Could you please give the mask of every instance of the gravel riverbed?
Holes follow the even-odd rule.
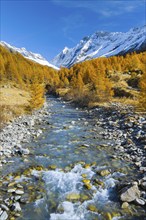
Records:
[[[45,123],[45,117],[49,115],[48,111],[46,110],[47,108],[47,104],[45,104],[43,108],[39,110],[35,111],[30,115],[26,115],[18,117],[14,121],[10,123],[5,127],[3,129],[1,132],[0,137],[0,166],[1,168],[3,164],[13,162],[8,159],[11,158],[12,160],[14,155],[25,155],[29,154],[29,149],[22,147],[22,145],[23,145],[30,142],[32,138],[38,137],[41,133],[42,135],[42,131],[41,129],[37,129],[36,130],[35,125],[43,123],[43,120]]]

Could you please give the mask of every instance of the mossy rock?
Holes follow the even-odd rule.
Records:
[[[88,177],[87,176],[87,174],[82,174],[81,176],[84,178]]]
[[[22,177],[18,175],[13,178],[16,180],[17,180],[21,178]]]
[[[12,187],[12,186],[16,185],[16,182],[12,182],[8,184],[8,187]]]
[[[39,194],[36,198],[38,200],[44,197],[42,196],[44,195]]]
[[[116,212],[112,212],[111,214],[112,218],[116,217],[120,217],[122,215],[120,213]]]
[[[126,209],[130,207],[129,206],[128,202],[123,202],[121,207],[122,209]]]
[[[96,166],[97,163],[95,162],[93,162],[92,161],[91,166]]]
[[[112,220],[112,216],[111,213],[107,212],[103,214],[104,220]]]
[[[89,183],[84,183],[84,185],[89,191],[92,187],[93,186]]]
[[[38,171],[42,171],[44,169],[43,166],[37,166],[34,168]]]
[[[50,208],[52,209],[56,209],[57,207],[57,205],[55,201],[53,200],[51,200],[50,203]]]
[[[86,169],[90,168],[92,166],[89,164],[85,164],[84,167]]]
[[[55,165],[49,165],[48,168],[52,170],[54,170],[58,167]]]
[[[90,180],[88,179],[84,179],[81,181],[85,184],[89,184],[90,182]]]
[[[23,173],[23,175],[28,176],[30,175],[30,170],[28,169],[29,170],[25,170]]]
[[[81,194],[80,198],[82,202],[86,201],[91,199],[88,195],[82,194]]]
[[[34,190],[36,188],[33,186],[28,186],[28,190]]]
[[[10,217],[10,220],[15,220],[15,217]]]
[[[105,176],[109,175],[110,173],[110,171],[106,169],[104,170],[97,171],[98,174],[104,177]]]
[[[64,169],[65,172],[68,172],[72,169],[68,166],[66,166]]]
[[[96,185],[98,185],[104,187],[104,182],[100,181],[102,180],[95,179],[94,181]]]
[[[71,193],[67,195],[66,198],[67,200],[71,201],[75,201],[80,199],[80,194],[76,193]]]
[[[85,162],[83,161],[79,161],[77,164],[85,165]]]
[[[88,210],[94,212],[98,213],[98,210],[95,205],[91,204],[90,203],[87,207]]]

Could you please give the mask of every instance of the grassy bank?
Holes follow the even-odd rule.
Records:
[[[29,104],[31,97],[30,92],[20,88],[16,88],[13,83],[8,83],[0,86],[0,106],[1,110],[0,115],[0,127],[2,128],[4,125],[6,123],[21,115],[26,114]]]

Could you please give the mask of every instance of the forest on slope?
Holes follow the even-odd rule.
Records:
[[[135,103],[139,106],[146,108],[146,102],[144,98],[146,93],[146,52],[137,54],[137,53],[128,54],[125,56],[115,56],[107,58],[103,57],[83,62],[75,65],[69,69],[61,68],[59,75],[62,85],[60,86],[68,88],[66,96],[70,97],[72,99],[79,104],[87,106],[92,102],[106,102],[115,98],[119,101],[123,98],[129,100],[133,100],[133,104]]]
[[[46,90],[51,93],[57,94],[65,98],[74,102],[82,107],[91,106],[91,103],[103,103],[111,101],[117,97],[118,101],[123,98],[133,100],[133,102],[142,109],[146,110],[146,102],[145,98],[146,94],[146,52],[128,54],[125,56],[115,56],[107,58],[103,57],[76,64],[69,69],[65,68],[62,68],[58,71],[46,66],[40,65],[25,58],[19,53],[10,51],[2,46],[0,46],[0,76],[1,88],[5,85],[9,84],[11,87],[15,87],[22,89],[30,94],[30,99],[28,103],[25,107],[25,112],[29,112],[34,109],[39,108],[43,105],[45,98],[44,93],[45,95]],[[0,107],[3,109],[7,107],[8,110],[7,102]]]

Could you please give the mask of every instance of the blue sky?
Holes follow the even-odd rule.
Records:
[[[146,0],[19,0],[15,1],[11,0],[1,0],[1,40],[5,41],[17,47],[23,47],[33,52],[39,53],[49,60],[58,54],[65,46],[72,47],[76,45],[84,36],[88,36],[92,34],[96,31],[104,30],[107,31],[118,31],[127,32],[131,27],[143,26],[146,22],[145,13],[146,15]]]

